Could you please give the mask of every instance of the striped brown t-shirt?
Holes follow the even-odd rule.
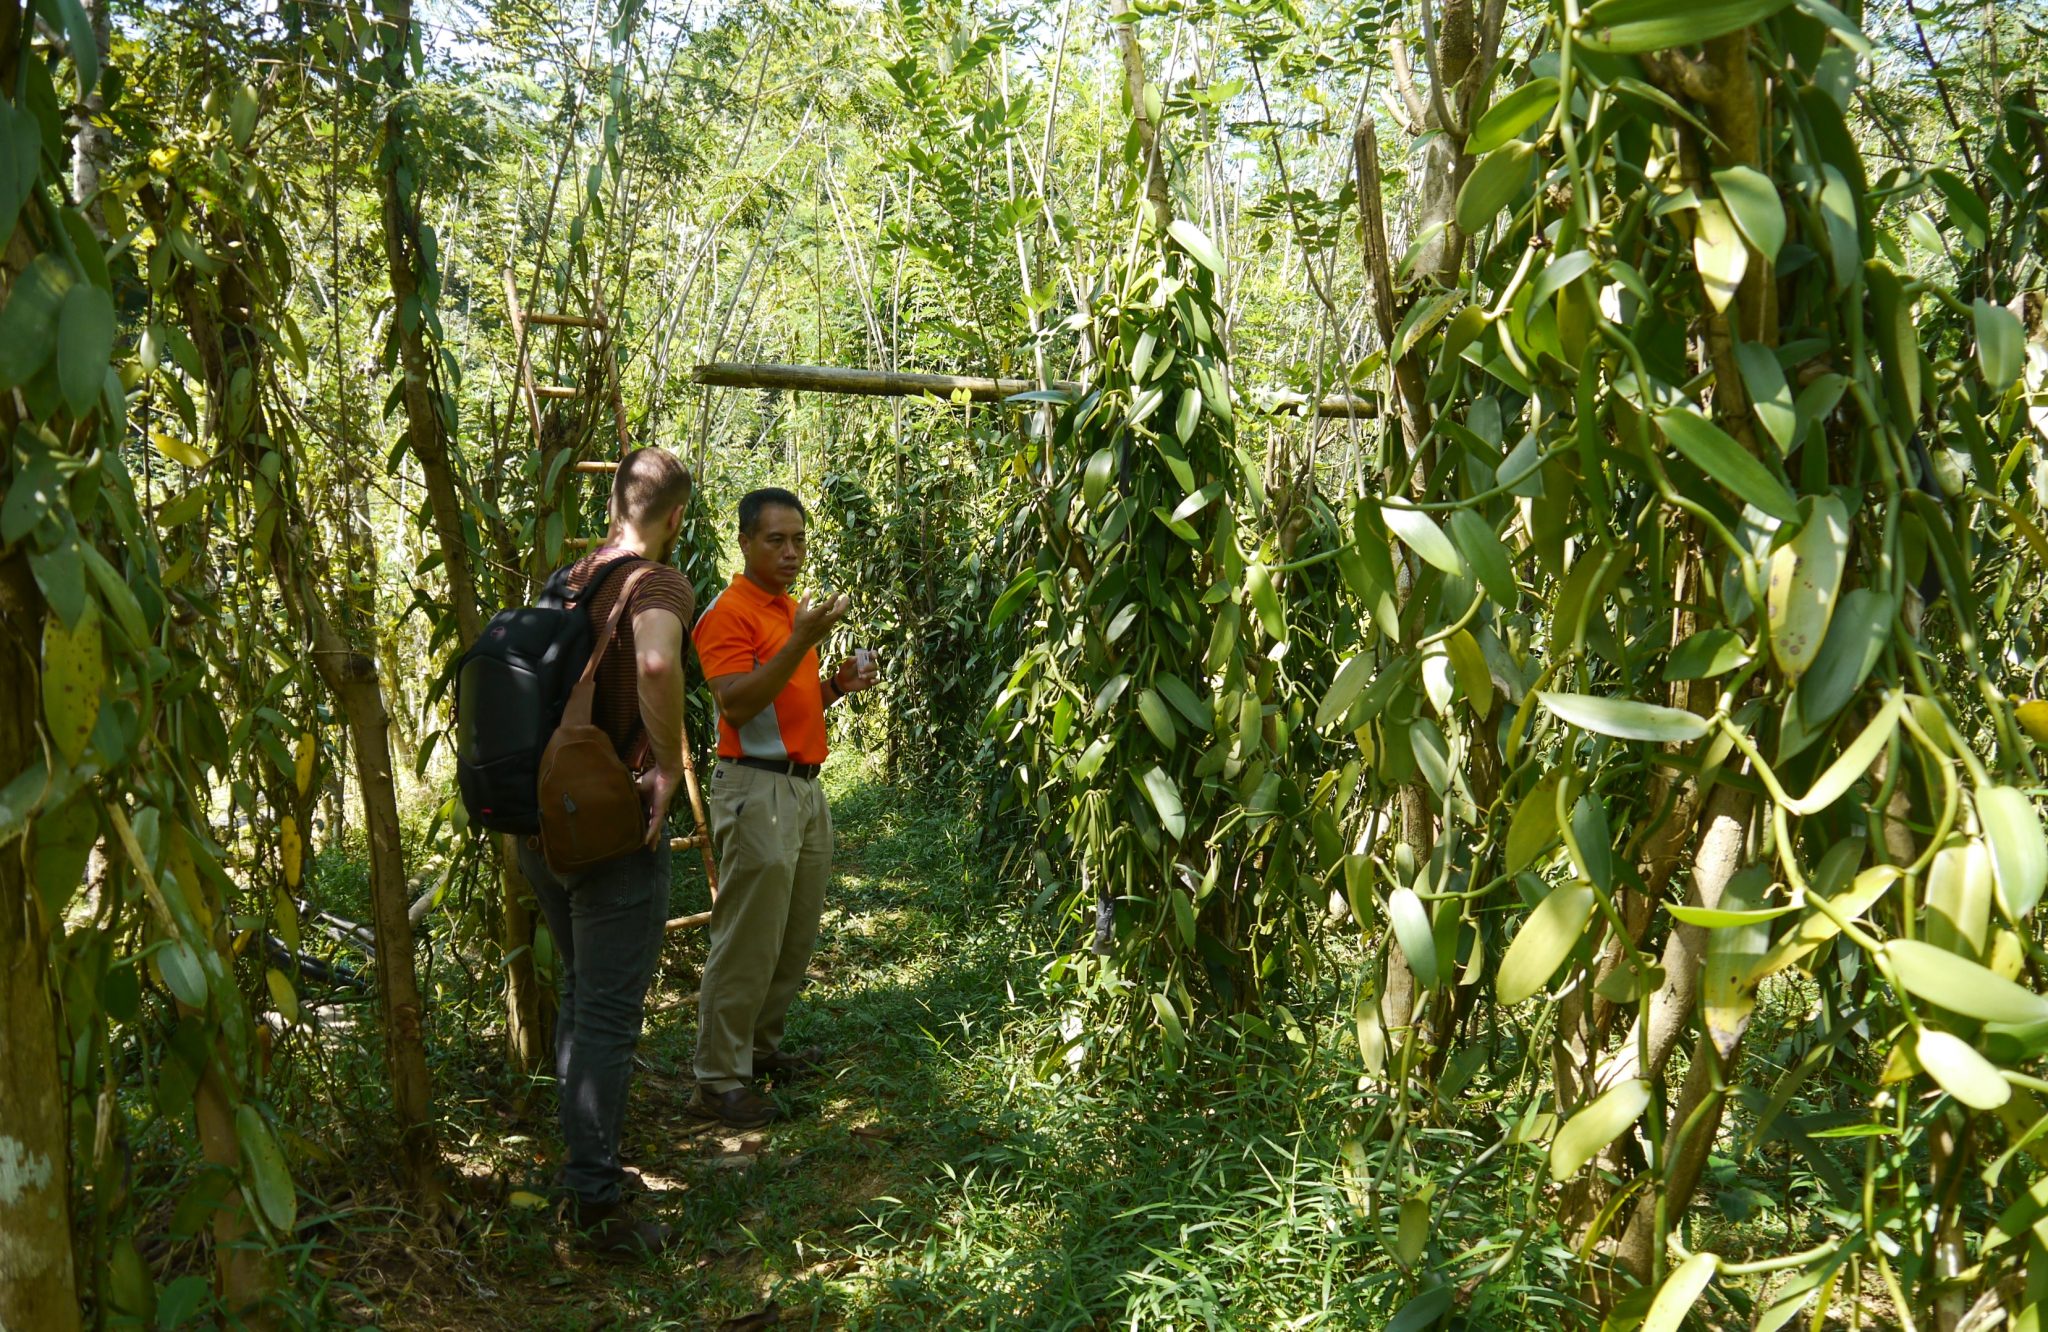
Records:
[[[609,737],[623,760],[634,763],[643,730],[637,692],[637,662],[633,626],[634,616],[648,610],[669,610],[677,616],[687,634],[694,617],[694,592],[685,575],[665,564],[647,564],[598,669],[592,719]],[[616,569],[586,605],[595,633],[600,633],[634,568]],[[571,588],[581,590],[611,563],[637,558],[615,547],[602,547],[581,558],[573,567],[568,580]]]

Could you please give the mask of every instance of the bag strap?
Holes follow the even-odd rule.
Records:
[[[643,559],[642,566],[629,575],[608,616],[579,682],[594,681],[597,670],[611,643],[626,607],[635,588],[641,580],[653,571],[654,565]]]
[[[590,725],[593,707],[596,672],[612,640],[624,611],[637,584],[656,567],[651,561],[640,560],[641,567],[633,571],[621,590],[582,673],[572,688],[562,719],[562,725]]]

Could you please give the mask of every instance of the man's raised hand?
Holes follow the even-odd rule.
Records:
[[[793,631],[811,644],[821,641],[825,634],[845,616],[850,607],[850,596],[842,593],[835,596],[828,596],[817,602],[806,600],[799,601],[794,617]]]

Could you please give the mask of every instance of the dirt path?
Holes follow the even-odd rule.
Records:
[[[694,1086],[689,1070],[701,933],[672,940],[654,993],[628,1120],[624,1156],[654,1190],[653,1211],[684,1234],[678,1251],[643,1266],[594,1262],[563,1245],[549,1185],[556,1164],[551,1091],[543,1090],[525,1116],[490,1113],[456,1154],[470,1201],[465,1232],[446,1246],[390,1242],[375,1263],[339,1264],[375,1270],[369,1304],[384,1327],[715,1328],[839,1326],[876,1300],[865,1272],[880,1254],[924,1241],[907,1209],[967,1151],[993,1141],[952,1048],[1006,1003],[1007,945],[981,877],[969,872],[971,830],[883,788],[855,787],[836,794],[840,855],[808,987],[791,1019],[790,1043],[822,1045],[829,1068],[805,1080],[770,1089],[790,1114],[787,1122],[751,1134],[716,1131],[681,1114]]]

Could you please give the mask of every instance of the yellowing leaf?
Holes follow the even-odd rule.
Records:
[[[1829,494],[1813,501],[1810,517],[1794,537],[1772,554],[1767,593],[1767,609],[1772,657],[1788,680],[1796,683],[1813,664],[1825,638],[1836,603],[1848,550],[1848,515],[1840,500]]]
[[[214,926],[214,912],[205,885],[202,881],[188,836],[181,828],[173,827],[165,837],[164,888],[177,891],[203,934],[210,937]]]
[[[210,460],[209,455],[189,442],[163,432],[152,432],[150,436],[152,442],[167,459],[187,467],[197,469],[205,466]]]
[[[297,743],[295,755],[295,787],[297,794],[303,797],[308,793],[314,776],[317,753],[317,740],[314,732],[309,731],[302,734]]]
[[[41,684],[44,715],[51,739],[67,763],[76,763],[82,755],[97,719],[106,676],[102,627],[96,602],[88,600],[75,628],[67,628],[55,613],[47,618],[44,634]]]
[[[273,967],[266,970],[266,983],[276,1010],[288,1024],[295,1025],[299,1022],[299,1001],[294,987],[290,979],[282,970]]]
[[[301,948],[300,926],[296,904],[288,894],[280,890],[273,895],[272,912],[273,920],[277,933],[289,950],[296,952]]]
[[[522,1190],[512,1192],[508,1198],[508,1202],[512,1207],[523,1210],[530,1210],[546,1206],[546,1199],[541,1195]]]
[[[1867,727],[1815,781],[1806,796],[1789,802],[1787,808],[1795,814],[1810,815],[1824,810],[1842,796],[1856,780],[1863,776],[1886,746],[1898,727],[1906,696],[1902,693],[1893,692]]]
[[[301,882],[303,847],[295,818],[289,814],[280,819],[280,847],[282,867],[286,885],[295,890]]]
[[[1748,979],[1753,983],[1801,960],[1839,933],[1841,928],[1834,919],[1815,908],[1756,965]],[[1849,889],[1836,897],[1825,899],[1836,916],[1853,923],[1879,900],[1903,874],[1897,866],[1875,866],[1857,875]]]
[[[2038,744],[2048,744],[2048,701],[2032,700],[2017,705],[2016,720],[2025,733]]]

